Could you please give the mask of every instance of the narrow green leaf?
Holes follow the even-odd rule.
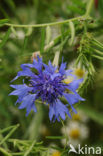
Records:
[[[29,148],[25,153],[24,156],[29,156],[36,142],[35,139],[32,144]]]
[[[94,49],[94,51],[95,53],[100,55],[103,56],[103,51],[100,51],[96,49]]]
[[[75,36],[75,29],[74,25],[72,21],[70,21],[69,24],[70,29],[71,33],[71,38],[69,43],[71,47],[71,44],[72,46]]]
[[[16,31],[12,25],[11,29],[12,33],[17,37],[19,36],[17,34]]]
[[[5,132],[10,130],[11,129],[15,127],[14,125],[12,126],[10,126],[1,130],[0,129],[0,133],[5,133]]]
[[[5,156],[13,156],[9,153],[7,152],[9,151],[7,151],[1,147],[0,148],[0,153],[4,154],[2,155]]]
[[[62,136],[46,136],[46,139],[64,139],[66,137]]]
[[[8,19],[1,19],[0,22],[0,26],[3,25],[9,21]]]
[[[44,51],[45,39],[45,28],[42,28],[41,33],[41,40],[40,49],[40,53],[43,53]]]
[[[30,36],[32,33],[32,27],[29,27],[26,33],[26,36]]]
[[[8,39],[11,32],[11,28],[9,28],[4,37],[1,43],[0,44],[0,48],[2,48],[5,44]]]
[[[46,29],[46,44],[49,44],[51,37],[51,30],[50,26],[47,26]]]
[[[19,126],[19,124],[17,124],[8,134],[4,137],[0,143],[1,146],[11,135],[12,135]]]
[[[56,51],[55,54],[53,61],[53,63],[51,63],[55,66],[58,66],[59,62],[60,51]]]
[[[91,56],[100,60],[103,60],[103,57],[97,55],[93,55]]]
[[[28,36],[25,36],[23,46],[21,52],[22,54],[26,48],[28,41]]]
[[[94,38],[92,42],[93,44],[94,45],[99,48],[103,49],[103,44],[97,40],[95,39]]]

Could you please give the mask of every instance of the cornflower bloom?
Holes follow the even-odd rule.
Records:
[[[67,107],[70,105],[70,108],[71,106],[73,112],[77,113],[73,106],[73,104],[74,104],[81,100],[81,101],[85,101],[84,100],[77,92],[77,90],[83,79],[77,79],[75,75],[72,74],[72,70],[66,70],[66,63],[61,62],[60,68],[53,66],[51,62],[49,61],[47,66],[44,62],[43,64],[42,57],[41,59],[38,55],[38,60],[34,59],[32,64],[23,64],[21,65],[22,71],[19,71],[13,81],[19,78],[20,77],[24,77],[28,78],[28,84],[24,83],[19,85],[11,85],[11,87],[15,89],[14,91],[9,94],[18,96],[16,103],[20,103],[19,109],[23,109],[26,108],[26,116],[31,112],[29,111],[34,110],[34,112],[38,112],[37,111],[35,104],[36,100],[38,99],[42,100],[42,103],[49,105],[49,115],[50,121],[55,121],[56,119],[60,122],[60,118],[64,120],[65,120],[65,114],[66,114],[71,118],[70,112],[69,111]],[[62,98],[63,96],[66,100],[68,104],[64,105],[61,101],[60,98]],[[72,80],[70,81],[68,80],[68,76],[72,77]],[[35,72],[33,71],[35,68]]]

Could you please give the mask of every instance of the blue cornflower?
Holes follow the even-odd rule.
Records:
[[[45,103],[49,105],[49,115],[50,121],[54,121],[57,119],[59,122],[61,117],[64,121],[65,119],[65,114],[67,114],[71,119],[71,116],[67,107],[68,106],[70,105],[72,109],[72,111],[76,113],[76,111],[73,106],[73,104],[77,103],[79,101],[84,101],[84,99],[78,94],[76,90],[77,90],[80,84],[83,80],[84,79],[78,79],[72,74],[72,70],[66,70],[66,63],[61,62],[60,68],[53,66],[51,62],[49,61],[48,65],[47,65],[42,62],[42,57],[41,59],[38,55],[38,60],[34,59],[33,62],[33,64],[23,64],[21,65],[22,71],[19,71],[13,81],[17,79],[22,76],[28,78],[28,84],[25,84],[23,81],[23,84],[17,85],[11,85],[11,87],[15,89],[14,91],[9,94],[18,96],[16,103],[20,103],[19,109],[23,109],[26,108],[26,115],[28,115],[29,114],[31,110],[37,111],[35,104],[35,102],[37,99],[41,99],[43,103]],[[64,105],[59,98],[64,97],[68,103],[69,104]],[[72,78],[69,81],[68,76]],[[35,72],[32,70],[35,69]]]

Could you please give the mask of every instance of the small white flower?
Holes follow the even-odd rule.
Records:
[[[78,110],[77,108],[77,114],[73,113],[72,115],[72,119],[73,121],[77,121],[85,123],[87,123],[89,119],[87,115],[81,110]],[[69,122],[69,121],[68,120],[68,122]]]
[[[50,144],[49,149],[50,147],[49,152],[50,156],[61,156],[61,152],[60,151],[53,148],[51,147],[56,147],[58,146],[54,144]]]
[[[75,147],[87,138],[89,134],[89,130],[87,126],[78,122],[72,121],[70,121],[65,128],[63,127],[61,131],[62,131],[63,135],[66,135],[68,138],[68,145],[71,144]],[[65,145],[66,141],[66,139],[63,139],[62,142],[63,145]]]
[[[80,61],[76,67],[75,64],[76,60],[73,60],[75,61],[71,61],[73,62],[69,64],[68,67],[69,68],[73,70],[73,74],[74,74],[79,78],[83,78],[87,75],[87,71],[83,65],[81,65]]]

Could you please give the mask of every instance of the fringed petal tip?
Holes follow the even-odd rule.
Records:
[[[67,107],[65,106],[67,105],[65,105],[58,99],[56,102],[51,105],[50,106],[49,111],[49,115],[50,121],[54,121],[53,122],[57,119],[57,121],[61,122],[60,121],[60,117],[62,120],[65,120],[66,116],[65,118],[66,113],[71,119],[71,116]]]

